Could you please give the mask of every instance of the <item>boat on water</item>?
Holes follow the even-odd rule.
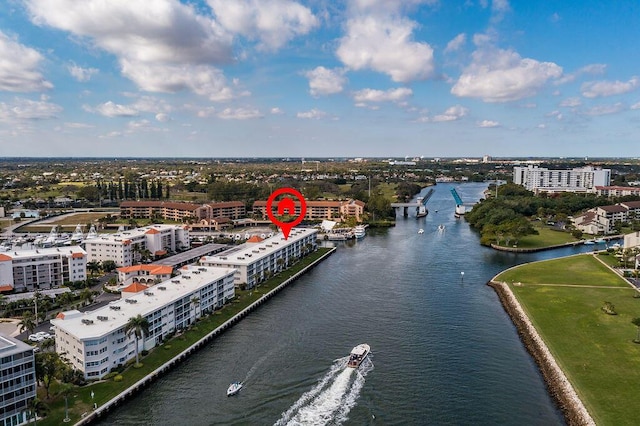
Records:
[[[593,245],[596,243],[592,240],[586,240],[584,243],[584,245]]]
[[[424,233],[424,229],[420,228],[418,231],[418,234],[423,234]]]
[[[227,396],[232,396],[236,394],[242,389],[243,385],[243,383],[241,382],[235,382],[231,383],[227,390]]]
[[[370,352],[370,346],[365,343],[356,346],[352,349],[347,366],[351,368],[358,368]]]
[[[444,224],[440,224],[438,227],[438,231],[440,231],[441,232],[445,230],[445,226]]]
[[[606,240],[603,238],[597,238],[599,239],[595,239],[595,243],[599,244],[606,243]]]
[[[364,237],[366,234],[366,227],[363,225],[357,225],[354,229],[353,233],[356,239],[360,239]]]

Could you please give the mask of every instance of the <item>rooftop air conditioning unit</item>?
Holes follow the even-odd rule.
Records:
[[[109,309],[116,310],[120,310],[121,308],[120,306],[114,305],[109,307],[111,308]]]
[[[97,319],[101,321],[107,321],[108,319],[108,317],[106,316],[97,316]]]
[[[160,290],[164,290],[162,291],[166,290],[166,287],[164,286],[159,286],[157,288]]]
[[[86,325],[89,325],[94,323],[94,321],[89,319],[82,319],[81,322]]]

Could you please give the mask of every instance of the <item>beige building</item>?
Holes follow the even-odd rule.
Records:
[[[365,203],[358,200],[348,200],[344,201],[306,201],[306,212],[305,219],[310,220],[323,220],[325,219],[339,221],[346,218],[352,217],[361,222],[364,211]],[[254,213],[260,213],[264,219],[268,218],[267,214],[266,201],[254,201],[253,207]],[[295,216],[301,215],[301,205],[298,201],[294,201],[295,211]],[[278,201],[274,201],[272,205],[272,212],[277,216]]]
[[[246,208],[243,202],[237,201],[202,204],[175,202],[153,201],[123,201],[120,205],[120,217],[127,219],[133,219],[146,218],[151,219],[158,217],[168,220],[178,221],[182,222],[189,218],[195,221],[199,221],[203,219],[212,219],[218,217],[225,217],[231,219],[238,219],[246,216]]]

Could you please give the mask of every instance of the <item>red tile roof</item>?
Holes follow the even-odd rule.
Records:
[[[263,240],[262,238],[256,235],[255,235],[251,237],[246,241],[249,243],[255,243],[262,242]]]
[[[9,261],[13,259],[9,256],[4,254],[0,254],[0,261]]]
[[[154,228],[152,228],[145,232],[145,234],[157,234],[161,232]]]
[[[86,256],[82,253],[79,253],[77,252],[72,254],[72,258],[83,258]]]
[[[135,293],[136,293],[140,292],[149,288],[148,286],[141,284],[137,282],[135,282],[123,289],[122,288],[122,292]]]
[[[13,290],[15,288],[11,285],[0,285],[0,292],[5,292]]]

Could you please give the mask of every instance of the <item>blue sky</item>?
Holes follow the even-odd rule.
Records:
[[[290,157],[517,156],[640,156],[640,3],[636,0],[599,1],[485,0],[306,0],[0,0],[0,156],[193,157]]]

